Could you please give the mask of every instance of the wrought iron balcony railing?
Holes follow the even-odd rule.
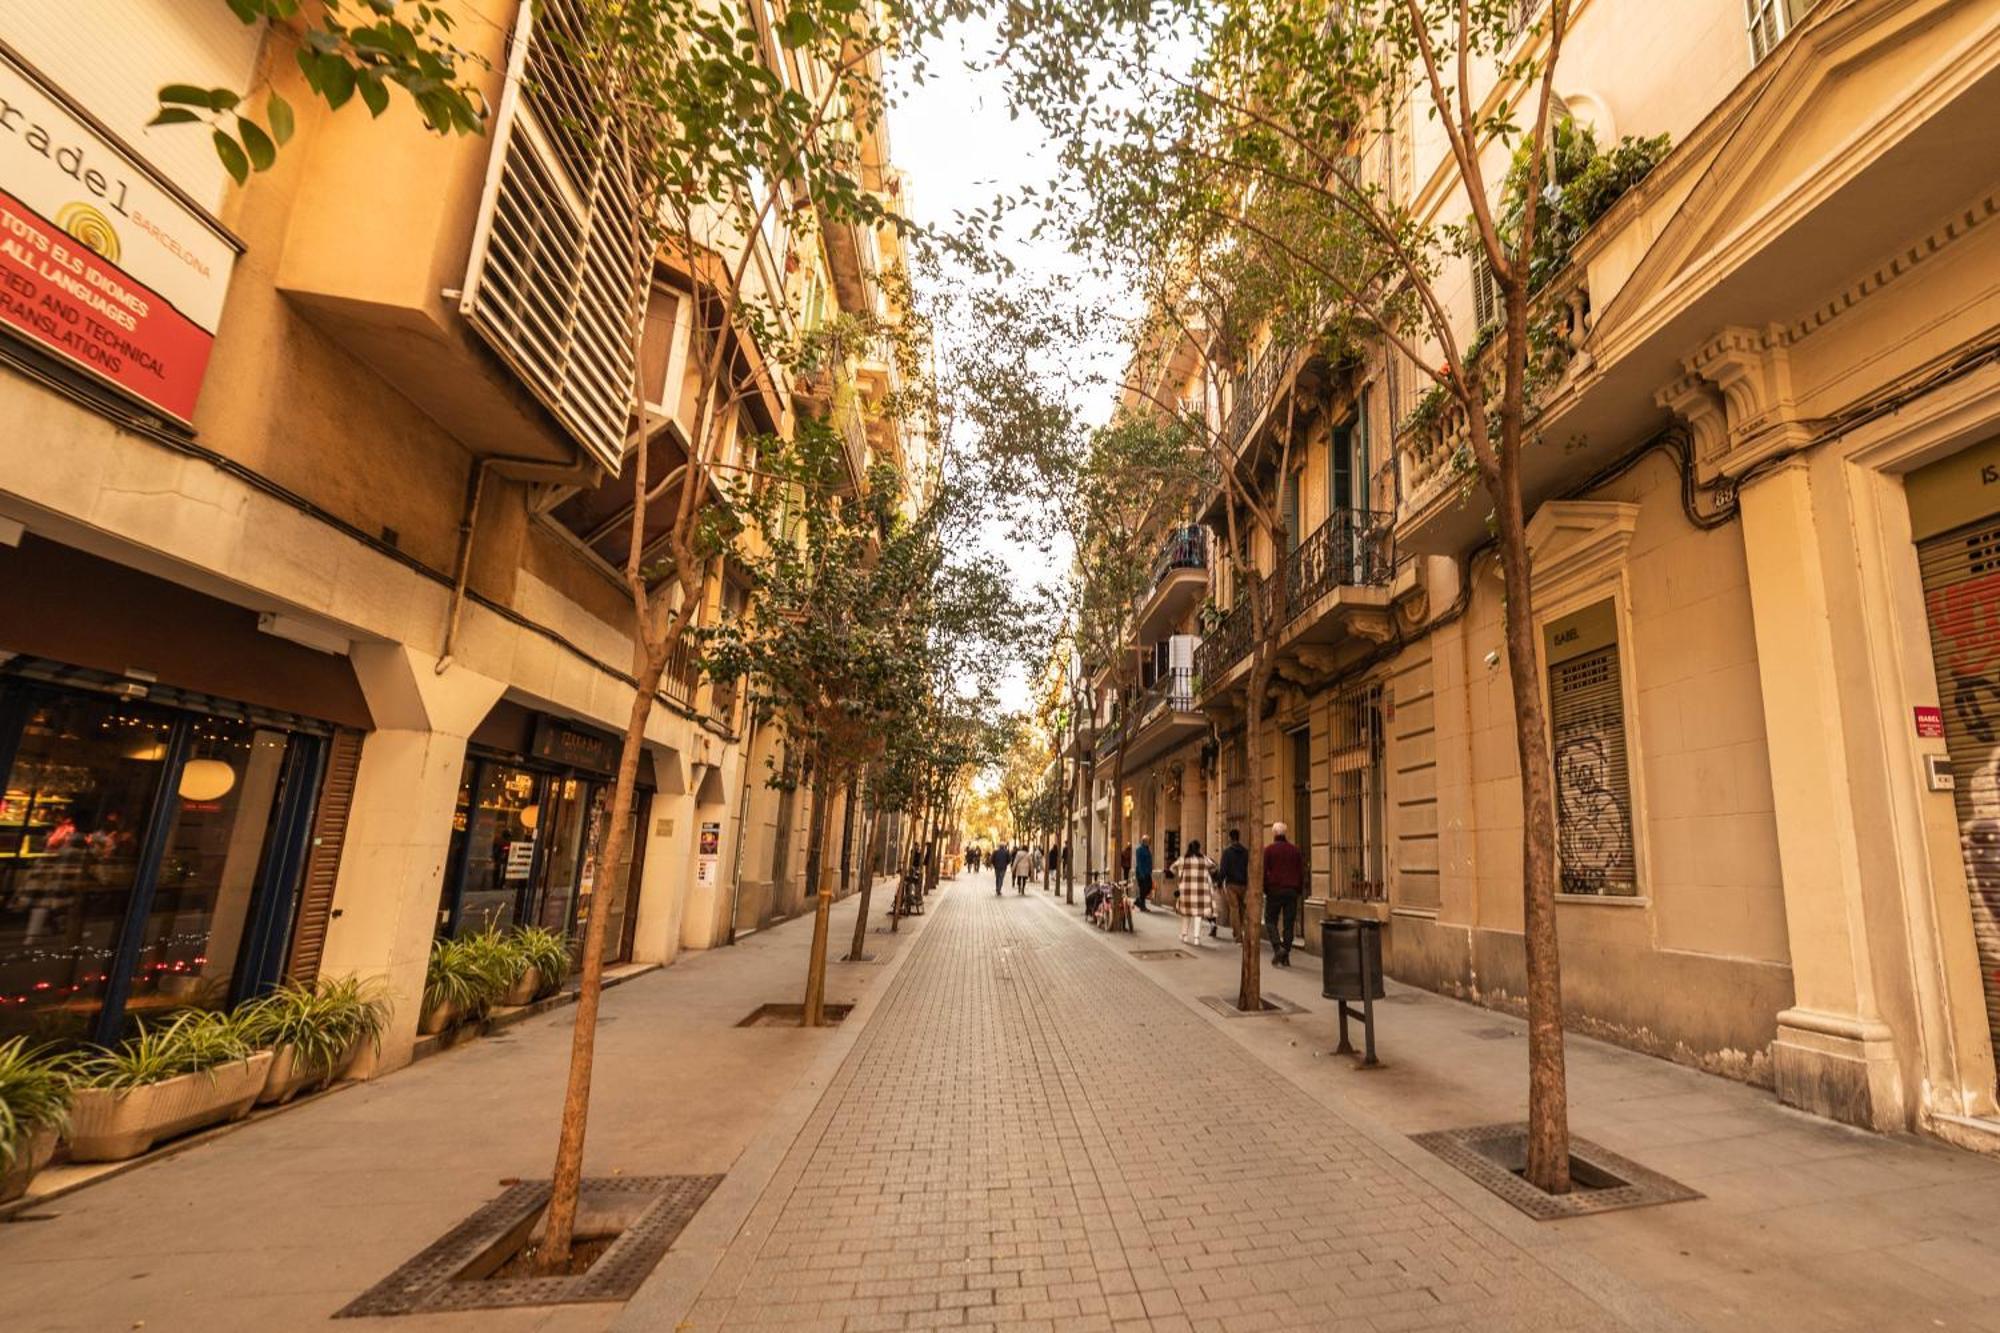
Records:
[[[1191,525],[1175,529],[1165,541],[1153,572],[1152,584],[1155,589],[1174,571],[1184,569],[1206,569],[1208,564],[1206,529]]]
[[[1264,599],[1266,631],[1277,636],[1327,594],[1341,587],[1373,587],[1385,585],[1394,573],[1393,515],[1380,511],[1338,510],[1286,556],[1283,604],[1275,605],[1276,581],[1258,580],[1253,595]],[[1243,597],[1204,638],[1196,653],[1196,676],[1205,689],[1250,652],[1253,629],[1250,600]]]

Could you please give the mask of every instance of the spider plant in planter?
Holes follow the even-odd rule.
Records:
[[[525,1004],[555,993],[567,977],[571,967],[570,943],[561,933],[541,927],[530,926],[517,929],[511,937],[512,946],[527,960],[525,970],[504,1001],[509,1004]]]
[[[489,1003],[496,1005],[516,1005],[527,1001],[515,997],[522,993],[532,994],[529,959],[511,933],[504,934],[490,927],[466,938],[465,942],[477,959],[480,967],[491,977],[495,989]]]
[[[256,1045],[275,1052],[268,1080],[258,1099],[260,1103],[286,1102],[303,1090],[331,1083],[358,1055],[364,1042],[373,1042],[378,1050],[389,1010],[380,982],[349,977],[308,982],[289,982],[238,1009],[236,1019],[247,1037]]]
[[[50,1053],[46,1048],[29,1047],[26,1037],[16,1037],[0,1045],[0,1204],[21,1197],[35,1174],[48,1163],[69,1112],[73,1094],[67,1057]]]
[[[459,939],[447,938],[434,941],[426,976],[420,1030],[425,1036],[440,1033],[467,1018],[478,1016],[516,980],[491,944],[482,943],[480,935]]]
[[[114,1048],[79,1057],[75,1065],[78,1086],[67,1132],[72,1157],[80,1161],[120,1160],[148,1151],[157,1140],[247,1114],[266,1081],[273,1053],[258,1050],[234,1015],[190,1009],[163,1027],[148,1028],[141,1022],[135,1035]]]

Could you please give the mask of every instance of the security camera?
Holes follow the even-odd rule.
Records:
[[[1484,658],[1485,663],[1489,668],[1493,668],[1497,667],[1500,661],[1500,654],[1497,649],[1489,651]]]

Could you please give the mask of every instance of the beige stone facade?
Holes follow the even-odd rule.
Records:
[[[0,669],[29,712],[74,689],[174,706],[162,727],[202,729],[201,717],[247,717],[300,752],[316,746],[316,797],[291,809],[301,866],[260,872],[250,914],[274,933],[257,960],[265,981],[301,970],[386,977],[396,1010],[379,1064],[407,1061],[415,1034],[427,954],[438,931],[477,924],[450,903],[452,878],[492,851],[494,874],[552,886],[548,919],[560,927],[592,891],[616,894],[613,951],[638,962],[664,962],[800,910],[806,804],[767,789],[769,749],[738,701],[677,659],[651,717],[634,864],[596,868],[607,751],[626,722],[632,690],[631,607],[604,546],[629,408],[614,367],[596,403],[551,380],[534,347],[509,345],[467,293],[481,273],[491,292],[508,241],[500,199],[527,136],[499,82],[524,34],[514,0],[468,0],[463,33],[491,62],[496,122],[487,136],[436,137],[401,99],[383,117],[328,112],[301,86],[288,53],[212,5],[219,26],[168,0],[88,1],[65,13],[0,4],[10,87],[44,89],[57,142],[74,135],[179,209],[174,219],[234,256],[198,404],[182,423],[9,324],[0,335]],[[271,171],[234,188],[174,129],[145,129],[162,60],[226,84],[269,78],[299,107],[299,129]],[[750,241],[782,312],[808,284],[880,302],[871,268],[889,261],[889,237]],[[642,374],[656,375],[668,429],[682,432],[687,319],[663,264],[651,297],[604,297],[648,306]],[[473,847],[484,835],[477,774],[516,784],[512,849]],[[54,758],[35,777],[18,764],[2,822],[49,809]],[[788,430],[794,405],[779,378],[742,430]],[[97,68],[59,61],[72,27],[110,45]],[[855,469],[906,441],[870,426]],[[0,157],[0,189],[23,192],[20,156]],[[196,887],[182,905],[201,921],[223,909]],[[42,842],[0,845],[23,876]],[[717,570],[704,620],[737,594]],[[66,800],[108,800],[88,776],[73,779]],[[12,921],[0,924],[0,952],[33,944]],[[122,232],[128,263],[145,240],[137,227]],[[123,967],[131,950],[114,940],[105,957]],[[255,985],[243,964],[226,988]]]
[[[1543,398],[1525,464],[1544,683],[1557,759],[1564,998],[1573,1028],[1772,1090],[1784,1102],[1855,1124],[1995,1146],[2000,949],[1993,884],[1995,662],[2000,660],[2000,564],[2000,197],[1982,164],[2000,160],[2000,4],[1836,0],[1748,7],[1733,0],[1585,0],[1561,61],[1555,91],[1599,139],[1670,134],[1671,154],[1591,228],[1546,297],[1566,308],[1571,359]],[[1226,560],[1215,562],[1198,691],[1209,718],[1206,828],[1283,819],[1299,830],[1313,879],[1306,937],[1326,912],[1383,920],[1391,975],[1499,1008],[1523,1004],[1518,769],[1487,506],[1453,474],[1449,428],[1406,429],[1418,376],[1378,350],[1351,371],[1295,364],[1263,391],[1247,370],[1224,408],[1252,421],[1239,446],[1256,467],[1289,394],[1299,395],[1301,549],[1251,553],[1261,570],[1292,560],[1266,734],[1242,735],[1244,651]],[[1435,128],[1405,110],[1363,169],[1443,220],[1463,213]],[[1440,284],[1472,330],[1475,276],[1466,268]],[[1264,791],[1243,791],[1245,745],[1263,747]]]

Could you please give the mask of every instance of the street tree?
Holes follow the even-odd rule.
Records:
[[[1428,388],[1406,428],[1444,434],[1465,486],[1483,491],[1506,590],[1504,623],[1523,805],[1522,871],[1529,1044],[1528,1180],[1549,1193],[1570,1187],[1555,895],[1557,873],[1554,783],[1537,662],[1522,456],[1534,443],[1537,392],[1562,373],[1570,348],[1559,307],[1544,292],[1582,226],[1657,161],[1663,142],[1627,143],[1600,155],[1564,120],[1553,87],[1575,0],[1551,0],[1537,12],[1515,0],[1366,0],[1334,7],[1300,0],[1174,0],[1143,10],[1107,0],[1041,0],[1010,10],[1003,36],[1019,102],[1043,113],[1065,142],[1065,165],[1089,188],[1138,178],[1169,211],[1270,264],[1265,294],[1288,287],[1310,295],[1299,312],[1313,334],[1383,346]],[[1438,126],[1454,214],[1413,200],[1365,162],[1408,127],[1402,117]],[[1474,331],[1455,323],[1443,280],[1469,263],[1491,276],[1496,316]],[[1118,217],[1097,215],[1077,235],[1122,240]]]
[[[755,261],[758,235],[782,221],[803,241],[844,228],[894,227],[918,233],[864,156],[863,146],[879,129],[887,97],[882,61],[892,53],[921,75],[923,43],[966,6],[895,0],[788,0],[780,14],[758,6],[741,16],[708,0],[579,0],[540,8],[534,37],[565,71],[565,95],[577,109],[565,125],[628,191],[635,234],[630,365],[642,364],[643,294],[661,266],[684,287],[693,313],[681,457],[661,475],[650,475],[655,441],[665,429],[633,374],[629,386],[634,426],[623,467],[632,487],[628,552],[619,572],[632,607],[633,691],[600,861],[616,865],[623,854],[646,729],[668,663],[693,626],[729,536],[711,498],[753,459],[732,453],[743,405],[755,399],[782,400],[794,378],[841,371],[818,360],[827,344],[802,335],[793,291],[765,284]],[[220,0],[246,24],[268,24],[293,47],[312,94],[337,112],[357,94],[373,115],[387,110],[391,85],[407,92],[434,133],[476,133],[487,123],[479,87],[492,73],[459,43],[449,7],[426,0]],[[590,901],[583,934],[570,1066],[538,1267],[563,1272],[571,1262],[602,982],[608,895]],[[209,127],[220,159],[239,180],[274,159],[294,117],[275,89],[261,96],[264,124],[241,110],[259,104],[261,91],[168,86],[160,91],[162,121]]]

